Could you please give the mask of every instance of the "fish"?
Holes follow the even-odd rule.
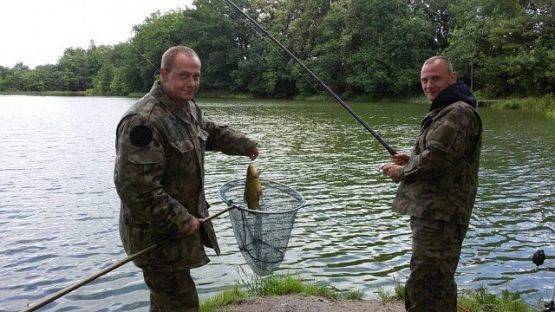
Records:
[[[253,210],[260,210],[260,199],[263,197],[262,186],[260,179],[260,175],[261,171],[255,168],[255,167],[251,162],[247,168],[247,172],[245,184],[244,199],[247,204],[248,209]]]

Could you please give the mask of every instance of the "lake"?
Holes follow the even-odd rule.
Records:
[[[112,97],[49,97],[0,95],[1,160],[0,171],[0,311],[15,311],[126,258],[118,234],[119,201],[113,184],[114,142],[116,126],[121,116],[136,99]],[[304,195],[306,204],[299,212],[284,260],[277,273],[293,273],[306,280],[330,284],[341,290],[360,289],[366,298],[374,298],[379,288],[392,289],[396,282],[404,282],[409,273],[411,238],[408,218],[389,210],[397,187],[377,170],[390,157],[385,149],[341,107],[328,97],[319,102],[252,100],[198,100],[206,116],[219,123],[226,123],[259,141],[260,157],[255,163],[262,171],[263,178],[288,185]],[[465,240],[456,279],[460,289],[485,286],[496,292],[506,289],[519,292],[531,303],[550,297],[555,278],[555,272],[535,269],[530,257],[536,249],[543,249],[547,255],[546,266],[555,267],[555,122],[536,113],[480,109],[485,128],[480,173],[480,185],[469,231]],[[42,308],[49,311],[148,311],[148,291],[139,269],[130,263]],[[192,271],[201,299],[209,297],[235,284],[252,278],[252,272],[239,252],[228,215],[213,219],[223,254],[218,257],[209,249],[211,264]],[[419,131],[419,122],[428,109],[424,104],[393,103],[357,104],[351,106],[396,150],[410,150]],[[249,160],[245,157],[228,156],[220,153],[206,153],[206,191],[212,214],[226,207],[218,197],[219,187],[227,181],[244,177]]]

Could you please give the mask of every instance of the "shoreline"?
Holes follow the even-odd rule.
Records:
[[[555,119],[555,96],[551,95],[546,95],[538,97],[520,97],[493,99],[478,99],[478,108],[486,108],[508,110],[513,110],[535,112],[540,113],[549,118]],[[318,95],[285,99],[266,97],[259,97],[249,94],[238,94],[208,91],[199,93],[198,99],[213,99],[250,100],[261,100],[294,101],[317,102],[323,99]],[[16,95],[39,96],[74,96],[113,97],[140,98],[145,94],[135,92],[125,95],[103,95],[95,94],[85,91],[23,91],[19,92],[0,92],[0,95]],[[347,100],[353,103],[410,103],[427,103],[427,100],[422,96],[416,97],[377,99],[366,97],[359,97]]]
[[[218,312],[222,311],[231,312],[280,312],[284,311],[295,312],[334,312],[338,311],[361,312],[369,311],[378,312],[405,312],[404,305],[401,301],[387,301],[383,302],[379,300],[357,300],[333,299],[316,296],[299,294],[288,294],[279,296],[266,296],[239,301],[239,302],[210,310],[201,310],[206,312],[211,311]]]
[[[296,312],[321,312],[326,311],[333,312],[338,311],[361,312],[367,311],[384,312],[400,312],[405,311],[404,306],[405,287],[397,283],[393,290],[387,290],[381,287],[375,291],[376,299],[363,299],[363,293],[358,290],[341,291],[332,286],[319,284],[310,281],[302,280],[298,275],[271,275],[266,277],[251,276],[249,281],[243,281],[244,285],[236,285],[210,298],[203,300],[200,305],[200,312],[219,312],[223,311],[244,312],[279,312],[283,311]],[[459,292],[457,305],[459,311],[473,311],[526,312],[536,311],[543,303],[538,303],[538,306],[529,305],[522,300],[519,293],[506,290],[502,290],[500,294],[494,294],[482,287],[477,289],[464,289]]]

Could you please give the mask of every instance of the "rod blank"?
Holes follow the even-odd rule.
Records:
[[[135,259],[160,247],[166,243],[168,243],[172,239],[167,239],[163,241],[150,246],[132,255],[97,273],[63,289],[43,299],[39,302],[32,305],[22,312],[29,312],[34,311],[53,301],[86,284],[106,274]],[[226,212],[237,207],[238,206],[233,205],[211,216],[204,219],[200,219],[201,223],[205,222],[217,217]]]
[[[337,102],[351,114],[365,129],[369,131],[376,140],[388,151],[390,155],[395,155],[396,151],[383,140],[380,135],[376,132],[357,114],[352,110],[348,104],[344,101],[326,84],[322,80],[288,49],[256,21],[249,16],[234,3],[230,0],[225,0],[229,5],[246,18],[284,51],[294,60],[331,95],[334,97]]]

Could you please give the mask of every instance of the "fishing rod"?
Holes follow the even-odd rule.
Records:
[[[55,293],[37,303],[34,304],[22,311],[25,312],[29,312],[34,311],[53,301],[86,284],[106,274],[139,257],[163,246],[173,240],[170,238],[157,243],[135,253],[105,269],[86,278]],[[217,217],[226,212],[237,207],[236,205],[233,205],[209,217],[200,220],[201,223],[203,223]]]
[[[317,81],[320,86],[326,90],[329,94],[333,96],[338,103],[344,108],[362,125],[366,128],[379,143],[388,151],[391,156],[395,155],[397,152],[381,138],[381,136],[375,131],[357,114],[352,110],[348,104],[344,101],[326,84],[322,80],[288,49],[256,21],[240,9],[235,3],[230,0],[225,0],[230,6],[250,21],[254,25],[265,35],[281,48],[283,50],[306,71],[307,71],[312,78]]]

